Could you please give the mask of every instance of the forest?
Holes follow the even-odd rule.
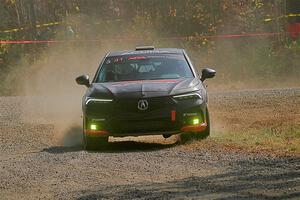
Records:
[[[188,50],[199,68],[204,65],[215,66],[219,73],[218,83],[231,81],[240,82],[249,77],[255,77],[255,81],[260,80],[275,80],[279,78],[283,81],[295,80],[300,74],[298,61],[299,59],[300,47],[297,35],[291,36],[287,28],[290,23],[300,21],[293,1],[283,0],[134,0],[0,0],[0,77],[3,81],[0,87],[1,94],[17,93],[15,89],[21,84],[8,84],[12,82],[20,82],[19,76],[13,75],[22,69],[24,73],[28,73],[29,67],[42,59],[47,59],[48,50],[63,51],[67,48],[84,48],[87,53],[91,49],[103,48],[107,51],[126,48],[133,48],[138,45],[154,45],[158,47],[173,47],[184,48]],[[8,42],[20,41],[13,44]],[[283,73],[290,76],[282,76]]]

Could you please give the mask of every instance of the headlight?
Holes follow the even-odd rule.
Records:
[[[199,93],[193,92],[194,93],[190,93],[178,95],[173,96],[174,99],[178,100],[182,100],[197,99],[201,99],[202,101],[202,97]]]
[[[98,98],[100,99],[96,98],[92,98],[88,97],[85,99],[85,104],[87,105],[91,102],[107,103],[114,101],[112,100],[114,99],[102,99]]]

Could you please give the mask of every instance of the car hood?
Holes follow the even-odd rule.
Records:
[[[131,81],[118,82],[98,83],[93,83],[85,96],[99,98],[115,98],[113,97],[119,98],[123,97],[126,98],[130,97],[143,98],[161,96],[175,95],[176,94],[184,93],[201,89],[203,87],[200,80],[197,78],[188,78],[184,79],[175,79],[153,80]]]

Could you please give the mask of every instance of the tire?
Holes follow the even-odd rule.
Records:
[[[209,115],[208,108],[206,108],[206,118],[207,126],[205,130],[201,132],[188,133],[190,132],[183,133],[179,135],[179,139],[181,143],[185,143],[192,140],[198,140],[207,139],[205,138],[209,137],[210,133],[210,119]]]
[[[87,136],[85,134],[84,139],[84,149],[87,150],[102,150],[106,148],[108,144],[108,137],[104,137],[94,136],[93,137]]]

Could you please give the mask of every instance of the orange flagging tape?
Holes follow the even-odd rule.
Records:
[[[254,37],[263,37],[274,36],[278,35],[287,34],[286,32],[281,32],[283,33],[274,32],[276,33],[256,33],[238,34],[234,34],[214,35],[192,36],[188,36],[168,37],[157,38],[154,40],[181,40],[200,39],[224,39],[233,38]],[[103,38],[105,39],[85,40],[23,40],[25,41],[17,40],[19,41],[14,40],[4,41],[0,41],[0,44],[47,44],[72,42],[73,43],[97,42],[110,41],[120,41],[118,40],[127,41],[131,41],[148,40],[144,38]]]

